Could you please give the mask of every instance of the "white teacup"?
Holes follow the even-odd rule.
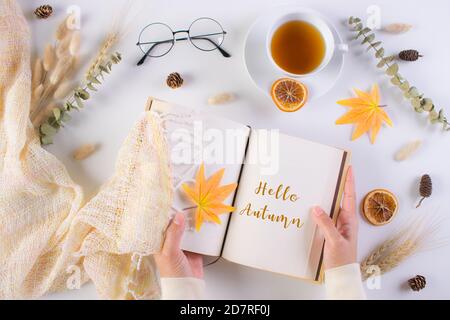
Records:
[[[283,73],[291,77],[305,77],[319,72],[328,64],[333,56],[335,48],[335,42],[333,34],[326,21],[313,12],[303,11],[298,11],[296,12],[291,12],[277,18],[267,34],[266,42],[267,54],[274,66]],[[323,58],[321,64],[312,71],[306,74],[297,74],[291,73],[283,69],[274,61],[271,50],[271,44],[274,33],[282,25],[291,21],[303,21],[311,24],[320,32],[324,40],[325,46],[325,53]]]

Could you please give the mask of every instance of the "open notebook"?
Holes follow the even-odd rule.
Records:
[[[232,262],[251,267],[314,281],[321,281],[322,276],[321,271],[324,240],[320,235],[310,215],[310,211],[313,206],[318,205],[325,209],[335,220],[339,206],[349,154],[344,150],[265,130],[254,130],[243,124],[176,106],[157,100],[149,99],[147,108],[164,119],[165,128],[169,142],[173,169],[186,167],[176,185],[194,178],[196,171],[188,168],[198,168],[199,163],[204,162],[207,177],[222,167],[226,169],[222,184],[237,182],[238,186],[234,194],[224,202],[235,207],[234,213],[220,215],[222,224],[204,223],[198,232],[191,227],[186,230],[182,243],[182,249],[214,257],[220,257]],[[179,189],[175,194],[174,207],[180,210],[192,206]],[[191,153],[192,159],[191,164],[182,164],[179,158],[184,151]],[[185,211],[188,218],[192,219],[192,210]],[[197,138],[187,142],[185,137],[195,137],[197,134]],[[214,143],[224,149],[209,147]],[[198,136],[202,137],[199,145]],[[222,140],[217,144],[217,138]]]

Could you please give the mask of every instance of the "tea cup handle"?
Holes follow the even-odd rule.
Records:
[[[348,49],[348,44],[344,43],[341,43],[337,45],[337,49],[341,52],[344,53],[348,52],[349,48]]]

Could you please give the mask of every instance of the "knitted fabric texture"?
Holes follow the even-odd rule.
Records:
[[[56,290],[75,289],[88,280],[92,280],[101,298],[116,299],[143,299],[160,297],[159,287],[151,255],[160,249],[164,231],[167,225],[173,190],[170,175],[168,153],[161,127],[161,121],[157,116],[147,112],[131,131],[120,149],[114,174],[94,198],[85,204],[81,187],[73,182],[62,163],[42,147],[29,119],[31,74],[30,67],[30,32],[26,21],[16,2],[12,0],[0,0],[0,295],[0,299],[35,298]]]

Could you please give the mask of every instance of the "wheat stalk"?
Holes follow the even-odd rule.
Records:
[[[144,11],[136,7],[132,10],[134,3],[130,0],[125,2],[114,18],[110,31],[105,37],[95,56],[92,60],[89,66],[86,71],[85,77],[86,79],[92,75],[99,67],[106,60],[107,60],[113,51],[113,50],[123,37],[128,33],[133,22],[139,14]],[[130,12],[134,11],[134,13]]]
[[[419,247],[419,244],[413,241],[407,240],[403,242],[392,251],[389,254],[379,261],[378,266],[380,269],[381,275],[391,270],[397,266],[409,257],[415,253],[416,253]]]
[[[115,45],[119,42],[120,38],[118,31],[114,31],[109,33],[108,33],[104,40],[103,41],[96,55],[87,69],[86,73],[85,78],[87,78],[93,74],[96,69],[103,63],[108,56]]]
[[[381,275],[395,268],[411,256],[420,251],[429,250],[448,244],[448,241],[437,240],[436,236],[443,221],[434,217],[427,217],[423,216],[418,218],[413,219],[411,223],[393,237],[385,241],[371,252],[361,263],[362,280],[368,279],[372,275],[371,271],[373,266],[379,267],[377,275]]]

